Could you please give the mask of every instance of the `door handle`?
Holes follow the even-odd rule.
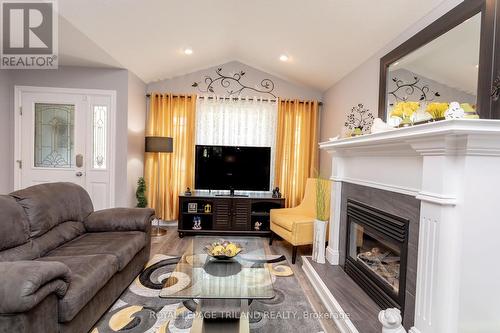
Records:
[[[78,177],[84,176],[83,175],[83,173],[79,171],[78,172],[77,171],[75,175]]]
[[[76,158],[76,165],[79,169],[80,168],[83,166],[83,155],[81,154],[77,154],[75,160]]]

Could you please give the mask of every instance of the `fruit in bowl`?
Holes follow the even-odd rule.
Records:
[[[220,240],[206,246],[205,249],[208,255],[217,259],[229,259],[234,257],[239,254],[243,250],[239,244],[224,240]]]

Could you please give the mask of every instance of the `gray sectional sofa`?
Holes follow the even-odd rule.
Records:
[[[140,272],[148,261],[150,250],[150,228],[154,213],[152,209],[120,208],[110,209],[94,212],[90,197],[84,189],[71,183],[52,183],[38,185],[0,197],[0,333],[25,332],[88,332]]]

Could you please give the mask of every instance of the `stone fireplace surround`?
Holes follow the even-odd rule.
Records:
[[[413,333],[431,333],[500,332],[500,286],[500,266],[492,259],[498,251],[498,236],[500,229],[498,210],[500,194],[500,120],[448,120],[385,132],[321,143],[320,148],[332,153],[332,199],[329,244],[327,250],[328,261],[333,265],[340,265],[344,259],[342,239],[342,198],[344,191],[366,188],[361,195],[368,201],[376,202],[376,196],[368,196],[378,190],[396,193],[410,197],[420,202],[417,265],[415,293],[414,324],[408,332]],[[324,287],[311,265],[306,260],[304,266],[306,274],[315,286],[327,309],[342,313],[339,303],[326,294]],[[356,328],[348,321],[339,329],[343,332],[357,332]]]

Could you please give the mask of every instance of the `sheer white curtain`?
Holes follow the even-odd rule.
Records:
[[[278,106],[277,102],[264,101],[255,98],[251,100],[245,98],[233,99],[215,98],[211,99],[205,98],[199,98],[197,102],[196,117],[196,144],[203,145],[251,146],[267,147],[271,147],[271,168],[270,187],[274,178],[274,157],[275,153],[277,118]]]

